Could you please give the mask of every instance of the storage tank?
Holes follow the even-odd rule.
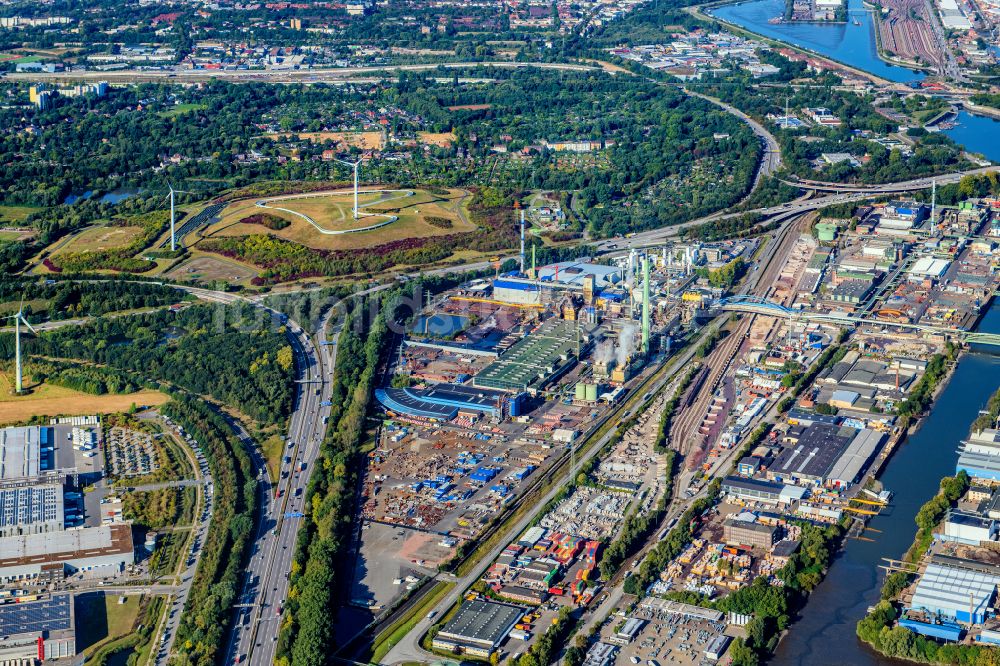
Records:
[[[587,401],[596,402],[598,398],[598,388],[597,384],[587,384],[585,388],[585,398]]]

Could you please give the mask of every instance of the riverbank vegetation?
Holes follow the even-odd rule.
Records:
[[[717,600],[711,600],[695,593],[683,592],[667,593],[668,598],[712,608],[727,613],[735,613],[750,616],[745,638],[738,638],[730,649],[729,655],[732,666],[755,666],[765,660],[776,648],[780,635],[791,623],[793,617],[804,605],[809,595],[822,580],[832,557],[845,533],[845,525],[839,524],[822,526],[801,522],[801,545],[785,566],[773,574],[782,585],[771,585],[766,577],[757,577],[752,584]]]
[[[894,601],[910,583],[911,575],[901,570],[888,575],[881,589],[881,600],[856,626],[856,635],[879,653],[887,657],[934,664],[994,664],[1000,661],[1000,652],[994,647],[975,645],[937,642],[896,624],[899,614]],[[918,529],[913,542],[903,559],[916,565],[930,545],[933,538],[933,530],[941,523],[947,512],[968,490],[970,478],[962,471],[954,477],[946,477],[941,480],[939,492],[922,506],[915,519]]]
[[[959,349],[949,342],[946,346],[944,353],[935,354],[927,364],[924,373],[904,400],[898,403],[896,407],[896,413],[901,419],[900,426],[906,428],[911,420],[923,414],[930,406],[933,400],[936,390],[942,381],[948,377],[950,366],[957,358]]]

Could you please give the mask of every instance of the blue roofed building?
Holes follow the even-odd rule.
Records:
[[[512,398],[508,392],[477,387],[472,387],[455,384],[438,384],[425,389],[411,388],[380,388],[375,391],[375,397],[388,411],[404,416],[437,421],[450,421],[462,413],[478,414],[501,419],[506,413]]]
[[[910,609],[919,611],[940,622],[950,622],[982,624],[992,613],[991,608],[996,597],[997,586],[1000,581],[1000,566],[967,559],[935,554],[918,581],[910,605]]]
[[[956,465],[956,472],[965,471],[974,479],[979,479],[987,481],[1000,481],[1000,430],[992,429],[985,429],[981,431],[972,433],[969,438],[960,445],[958,449],[959,456]]]
[[[957,624],[949,622],[929,622],[914,618],[907,617],[899,620],[898,625],[922,635],[939,640],[955,642],[959,641],[963,631],[961,626]]]

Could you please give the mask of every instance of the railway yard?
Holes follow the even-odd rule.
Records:
[[[431,306],[447,309],[445,321],[478,325],[475,337],[445,329],[446,336],[405,342],[398,362],[420,374],[407,389],[384,396],[388,415],[369,465],[365,533],[393,529],[404,557],[394,588],[416,587],[464,543],[474,544],[539,476],[559,465],[566,484],[476,577],[421,649],[507,659],[534,649],[539,637],[569,612],[589,631],[589,658],[698,664],[721,657],[733,640],[743,638],[754,611],[744,605],[752,583],[780,586],[790,567],[801,566],[803,545],[881,511],[892,494],[870,486],[871,476],[901,436],[895,410],[921,383],[929,365],[946,350],[947,332],[971,328],[997,286],[993,214],[988,201],[932,211],[918,203],[898,201],[858,210],[853,222],[801,218],[783,226],[760,254],[769,258],[747,272],[741,298],[750,308],[727,315],[719,310],[725,292],[709,285],[710,270],[688,269],[692,250],[678,246],[610,262],[621,271],[589,310],[572,311],[561,298],[539,308],[529,284],[527,297],[515,289],[516,275],[464,286]],[[570,455],[643,375],[634,366],[644,347],[645,290],[649,291],[649,364],[687,337],[686,361],[657,391],[643,394],[641,407],[587,464],[576,465]],[[533,334],[552,336],[560,329],[569,340],[551,342],[561,359],[580,349],[571,368],[555,360],[545,365],[555,374],[542,383],[535,375],[490,372]],[[469,414],[447,393],[426,392],[431,377],[465,383],[490,405],[503,404],[502,390],[511,402],[493,413]],[[694,255],[719,267],[751,255],[748,248],[703,246]],[[450,421],[418,422],[402,408],[435,411],[427,399],[448,403]],[[487,306],[486,317],[463,315],[454,308],[457,299],[474,299]],[[572,266],[541,268],[571,281],[579,278]],[[497,629],[487,641],[470,630],[479,621]],[[575,329],[553,327],[569,313]],[[712,321],[698,339],[687,332]],[[493,357],[489,345],[502,343],[506,350]],[[899,328],[904,324],[925,323],[934,329]],[[363,543],[361,560],[374,552]],[[487,330],[502,318],[509,325]]]
[[[879,41],[882,49],[900,60],[943,70],[945,63],[945,51],[930,21],[938,20],[932,14],[929,4],[926,0],[889,0],[881,4],[882,10],[877,20]]]

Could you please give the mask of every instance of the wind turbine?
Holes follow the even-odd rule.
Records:
[[[354,220],[357,220],[359,216],[358,203],[359,168],[361,162],[360,158],[357,162],[351,162],[343,160],[334,157],[334,161],[353,168],[354,198],[354,205],[352,211]]]
[[[176,251],[175,221],[175,193],[193,193],[188,191],[176,190],[168,183],[170,206],[170,251]]]
[[[33,333],[37,333],[23,315],[23,297],[18,311],[14,314],[7,317],[15,320],[15,362],[16,366],[15,387],[15,393],[20,393],[23,389],[23,376],[21,352],[21,342],[20,340],[21,330],[20,326],[22,322]]]

